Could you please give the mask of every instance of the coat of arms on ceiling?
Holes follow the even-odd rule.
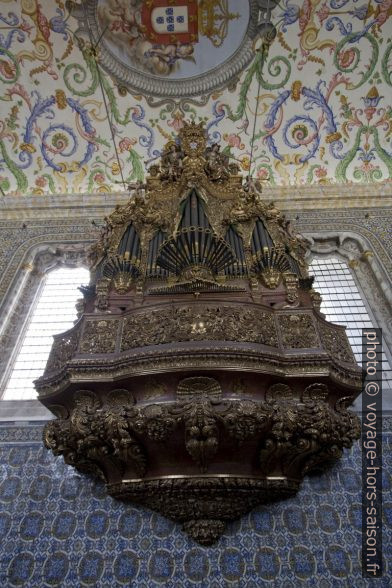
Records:
[[[78,35],[95,46],[99,46],[99,64],[115,78],[118,85],[134,93],[142,93],[148,97],[177,98],[205,95],[216,89],[230,84],[249,63],[254,55],[252,47],[257,31],[260,1],[255,0],[144,0],[87,0],[81,5],[74,5],[73,12],[79,23]]]

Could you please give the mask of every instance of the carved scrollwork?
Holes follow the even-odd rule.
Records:
[[[171,414],[169,409],[164,405],[148,405],[138,413],[138,418],[134,421],[133,428],[140,434],[146,434],[148,438],[154,441],[165,441],[175,428],[179,422],[180,418]]]
[[[349,448],[352,446],[353,439],[358,439],[360,436],[360,422],[357,416],[351,411],[347,409],[352,403],[354,399],[352,396],[349,396],[338,399],[335,405],[336,412],[339,414],[340,424],[341,442],[344,447]]]
[[[319,320],[318,323],[321,337],[325,348],[334,356],[345,362],[351,363],[355,363],[355,359],[344,330],[334,325],[331,325],[323,321]]]
[[[100,320],[90,321],[86,321],[84,326],[82,338],[80,344],[80,351],[83,353],[91,353],[95,354],[102,353],[113,353],[115,350],[118,327],[119,327],[119,321],[113,320],[104,320]]]
[[[286,397],[279,402],[278,390],[276,386],[273,396],[267,391],[267,402],[272,404],[274,410],[271,431],[263,441],[260,453],[260,461],[263,471],[268,471],[272,463],[280,463],[283,473],[288,476],[295,476],[295,472],[301,471],[302,475],[314,468],[320,463],[327,463],[341,456],[343,448],[351,446],[354,440],[359,437],[359,419],[347,410],[344,402],[339,404],[339,409],[334,410],[328,402],[329,391],[327,385],[320,383],[316,383],[307,387],[302,394],[302,402],[293,402],[294,394],[289,392],[290,388],[286,387]]]
[[[217,340],[262,343],[276,348],[277,345],[277,337],[274,319],[270,313],[231,306],[218,307],[210,306],[202,308],[183,307],[169,308],[147,313],[140,313],[127,317],[124,321],[123,335],[120,350],[125,351],[137,347],[183,341]]]
[[[78,345],[80,334],[80,323],[73,328],[74,329],[68,331],[65,335],[60,335],[55,337],[53,346],[52,347],[45,370],[45,375],[58,370],[62,368],[68,360],[70,360],[76,351]]]
[[[304,391],[302,395],[302,399],[304,402],[309,401],[319,401],[326,402],[329,393],[328,388],[325,384],[319,383],[315,383],[308,386]]]
[[[269,425],[271,416],[271,411],[269,407],[261,405],[249,400],[242,400],[244,401],[230,403],[228,411],[222,418],[222,422],[229,435],[233,438],[240,444],[250,438],[253,438],[263,431],[267,429]]]
[[[85,472],[93,473],[104,478],[107,467],[111,462],[122,471],[126,464],[133,463],[138,474],[143,475],[146,468],[146,459],[143,448],[133,437],[129,424],[129,415],[123,406],[116,404],[106,411],[101,409],[101,401],[94,392],[82,390],[75,393],[74,398],[74,407],[67,419],[63,418],[52,421],[44,428],[44,442],[47,448],[51,449],[56,455],[63,455],[66,462]]]
[[[113,451],[113,455],[118,459],[122,466],[123,471],[126,465],[132,463],[134,466],[138,475],[144,476],[147,466],[147,459],[145,451],[143,447],[135,438],[132,434],[132,430],[130,426],[129,411],[119,406],[104,414],[103,419],[104,429],[106,433],[106,437],[109,441],[109,445]]]
[[[220,386],[218,382],[212,378],[199,377],[182,380],[177,389],[178,402],[174,404],[149,405],[139,410],[137,420],[133,422],[132,427],[140,434],[144,433],[151,439],[158,441],[164,441],[181,423],[184,428],[184,444],[190,456],[199,466],[202,472],[206,471],[211,460],[217,451],[219,443],[219,425],[223,426],[224,430],[239,443],[253,436],[267,426],[269,413],[268,409],[261,407],[249,400],[244,400],[233,402],[223,400]]]
[[[204,477],[196,478],[147,480],[132,484],[113,484],[108,486],[108,491],[112,496],[139,504],[159,512],[165,516],[181,523],[184,530],[196,541],[203,545],[210,545],[216,541],[223,532],[227,522],[242,516],[258,505],[279,498],[286,498],[296,493],[298,489],[298,484],[295,480],[279,479],[267,480],[263,479],[240,477],[222,477]]]
[[[80,390],[74,394],[74,406],[69,416],[64,413],[46,426],[44,435],[45,445],[57,455],[63,455],[66,462],[83,471],[103,476],[110,482],[113,470],[118,472],[117,478],[130,468],[142,479],[148,472],[149,464],[147,447],[152,441],[163,453],[166,447],[181,443],[194,463],[206,477],[177,479],[136,481],[131,485],[110,483],[109,490],[114,496],[131,499],[184,523],[184,529],[202,544],[211,544],[223,530],[225,521],[233,519],[266,500],[288,495],[296,490],[303,475],[307,472],[340,456],[344,447],[349,447],[359,435],[358,418],[346,409],[352,397],[341,398],[333,407],[329,401],[331,394],[325,383],[312,383],[300,392],[283,382],[272,384],[265,393],[265,400],[237,399],[226,397],[220,383],[214,378],[202,376],[183,378],[177,385],[176,398],[146,405],[134,403],[133,395],[124,389],[114,390],[104,396],[102,401],[94,391]],[[258,479],[221,477],[209,473],[220,448],[231,443],[233,452],[253,447],[254,457],[259,456]]]
[[[320,302],[307,272],[306,255],[309,242],[299,235],[275,205],[260,198],[261,184],[256,180],[239,176],[238,167],[208,138],[202,124],[184,123],[178,138],[165,145],[160,162],[152,158],[146,181],[128,185],[132,193],[126,205],[118,205],[101,227],[99,241],[90,248],[91,283],[82,289],[84,296],[81,319],[73,329],[56,337],[45,375],[36,382],[42,401],[59,417],[44,428],[45,445],[77,469],[103,477],[112,496],[144,505],[182,523],[185,531],[202,545],[212,544],[224,530],[225,523],[270,500],[295,494],[305,473],[338,457],[359,435],[358,419],[347,410],[348,403],[360,392],[360,377],[343,328],[328,324],[316,310]],[[76,390],[86,381],[92,390]]]
[[[312,316],[309,314],[300,313],[300,314],[280,315],[278,320],[280,328],[283,345],[287,348],[316,348],[320,345],[313,321]]]

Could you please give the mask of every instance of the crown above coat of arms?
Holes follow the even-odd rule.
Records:
[[[228,0],[202,0],[199,4],[199,29],[201,34],[209,38],[215,47],[220,47],[227,36],[228,30],[229,22],[240,17],[240,13],[233,13],[229,11]]]

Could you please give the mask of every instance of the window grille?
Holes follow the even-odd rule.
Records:
[[[28,320],[17,357],[3,396],[2,400],[24,400],[36,398],[36,392],[33,383],[43,373],[53,341],[53,335],[63,332],[72,327],[76,317],[75,302],[81,295],[76,287],[89,282],[89,273],[87,269],[81,268],[62,268],[49,272],[46,276],[39,296]]]
[[[346,262],[334,257],[313,259],[308,272],[315,277],[313,288],[320,293],[322,297],[321,312],[325,314],[326,319],[336,324],[347,326],[346,332],[357,361],[361,364],[362,354],[362,329],[374,326],[352,274]],[[382,352],[383,376],[383,389],[392,388],[392,371],[386,356]]]

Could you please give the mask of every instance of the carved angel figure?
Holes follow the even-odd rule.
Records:
[[[180,146],[172,142],[166,146],[162,156],[161,163],[161,170],[160,179],[164,181],[177,181],[180,177],[182,173],[183,168],[183,164],[184,154]]]
[[[223,181],[227,179],[230,175],[229,165],[229,161],[228,157],[220,152],[220,145],[217,143],[213,143],[211,146],[206,148],[205,155],[206,162],[205,167],[205,171],[210,180],[215,181]]]
[[[104,224],[101,228],[100,235],[100,240],[102,244],[104,249],[106,249],[109,243],[113,228],[113,226],[111,222],[109,217],[105,216],[104,219]]]

